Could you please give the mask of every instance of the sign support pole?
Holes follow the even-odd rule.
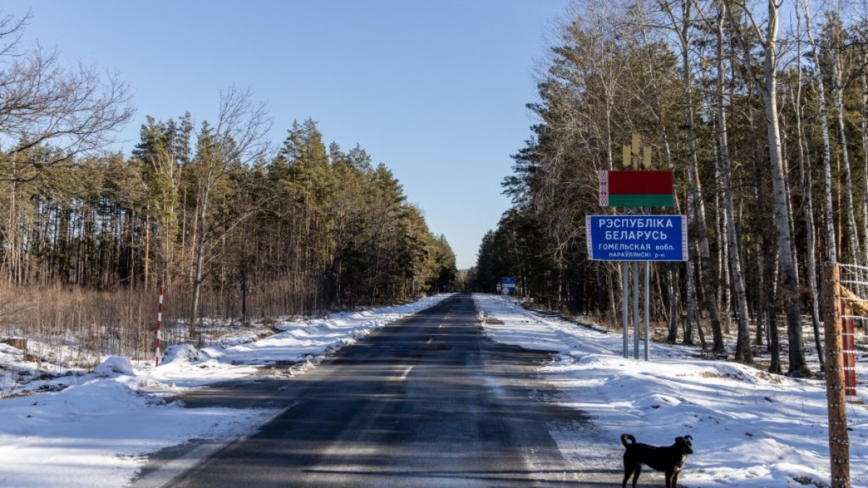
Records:
[[[639,308],[639,297],[640,293],[639,282],[639,263],[634,261],[633,266],[633,318],[634,340],[634,358],[639,360],[640,323]]]
[[[640,290],[639,285],[639,267],[638,263],[632,263],[631,267],[633,271],[633,322],[634,344],[634,358],[638,360],[639,356],[639,294]],[[635,172],[639,167],[638,155],[639,155],[641,141],[639,134],[632,134],[631,143],[630,165]],[[639,207],[634,207],[630,209],[630,214],[637,215],[639,211]]]
[[[628,336],[629,322],[629,313],[628,309],[629,297],[629,264],[626,260],[621,262],[622,276],[622,308],[623,330],[623,358],[629,358],[629,340]]]
[[[644,300],[644,332],[645,336],[644,349],[644,357],[645,361],[649,361],[649,355],[650,333],[649,325],[650,309],[650,295],[649,291],[650,287],[650,262],[646,261],[644,262],[645,268],[644,283],[645,289]]]

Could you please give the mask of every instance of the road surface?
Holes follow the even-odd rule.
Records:
[[[584,422],[579,412],[540,401],[542,385],[534,378],[534,369],[548,357],[547,353],[498,344],[483,336],[470,295],[456,295],[425,311],[391,324],[346,348],[307,373],[290,379],[235,382],[187,394],[183,399],[188,407],[220,406],[284,408],[254,435],[223,446],[205,445],[183,452],[170,450],[154,457],[134,486],[209,487],[523,487],[534,486],[611,487],[612,474],[606,476],[611,482],[595,481],[601,477],[567,465],[549,434],[549,426]]]

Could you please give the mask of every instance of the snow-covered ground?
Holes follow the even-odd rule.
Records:
[[[744,487],[828,486],[829,471],[825,391],[821,382],[773,376],[739,364],[693,359],[694,348],[652,344],[650,362],[622,358],[620,334],[606,333],[524,310],[515,302],[499,296],[473,295],[488,334],[497,341],[556,352],[555,360],[541,369],[540,379],[555,383],[561,393],[545,400],[571,406],[588,414],[592,421],[552,432],[565,456],[581,468],[620,469],[623,449],[618,438],[622,432],[633,433],[640,442],[670,445],[676,435],[693,435],[695,454],[689,458],[679,481],[687,487],[737,486]],[[0,344],[0,456],[0,487],[116,487],[126,485],[142,465],[146,454],[196,438],[232,438],[247,434],[276,412],[266,410],[186,409],[163,399],[185,389],[249,375],[257,365],[279,362],[296,362],[296,373],[315,366],[323,356],[392,321],[437,303],[446,296],[436,296],[408,305],[278,324],[276,334],[252,341],[253,332],[223,338],[221,345],[198,350],[188,347],[171,348],[159,368],[150,363],[133,364],[122,358],[107,358],[95,372],[40,380],[38,375],[21,376],[23,370],[38,372],[43,366],[16,349]],[[868,487],[868,412],[864,390],[848,409],[853,487]],[[647,470],[639,482],[663,480]],[[859,374],[861,380],[867,372],[863,361]]]
[[[215,408],[187,409],[163,399],[184,390],[220,381],[240,378],[255,373],[258,365],[282,362],[297,362],[290,370],[299,373],[317,364],[325,354],[352,343],[385,324],[434,305],[449,295],[438,295],[406,305],[351,313],[332,314],[329,318],[293,321],[276,324],[277,334],[253,341],[260,329],[223,337],[219,346],[197,350],[189,346],[171,347],[158,368],[151,361],[134,364],[124,358],[108,357],[93,373],[65,375],[50,379],[40,379],[42,371],[64,372],[62,368],[41,364],[18,349],[0,343],[0,487],[31,488],[115,488],[129,484],[143,464],[147,454],[194,439],[230,439],[248,434],[277,411],[271,410],[246,410]]]
[[[496,296],[474,295],[477,306],[486,315],[486,333],[497,341],[558,352],[553,362],[542,369],[541,377],[556,384],[561,393],[551,400],[589,413],[593,427],[581,426],[552,432],[562,452],[578,466],[621,467],[623,451],[619,438],[622,433],[632,433],[639,442],[670,446],[676,436],[692,435],[695,454],[688,458],[678,484],[690,487],[734,486],[764,488],[775,487],[830,486],[827,408],[824,382],[776,376],[737,363],[694,359],[698,349],[652,343],[648,361],[632,359],[633,338],[629,339],[631,360],[623,358],[623,336],[619,333],[606,333],[525,310],[516,302]],[[863,386],[848,409],[852,487],[868,487],[868,393]],[[662,476],[645,469],[639,483],[655,475],[662,487]],[[862,357],[858,377],[863,381],[868,370]]]

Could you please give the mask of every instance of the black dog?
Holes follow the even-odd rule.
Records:
[[[644,464],[654,469],[665,473],[665,488],[676,488],[679,474],[688,455],[693,453],[691,436],[675,437],[675,443],[671,446],[663,447],[653,446],[636,442],[636,438],[629,434],[623,434],[620,439],[626,450],[623,457],[625,475],[621,488],[626,488],[629,477],[633,475],[632,487],[636,488],[637,482]]]

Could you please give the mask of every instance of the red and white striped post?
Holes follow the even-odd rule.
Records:
[[[163,298],[164,292],[164,285],[160,285],[159,297],[158,314],[156,336],[155,361],[155,366],[159,366],[160,358],[161,339],[162,319]]]

